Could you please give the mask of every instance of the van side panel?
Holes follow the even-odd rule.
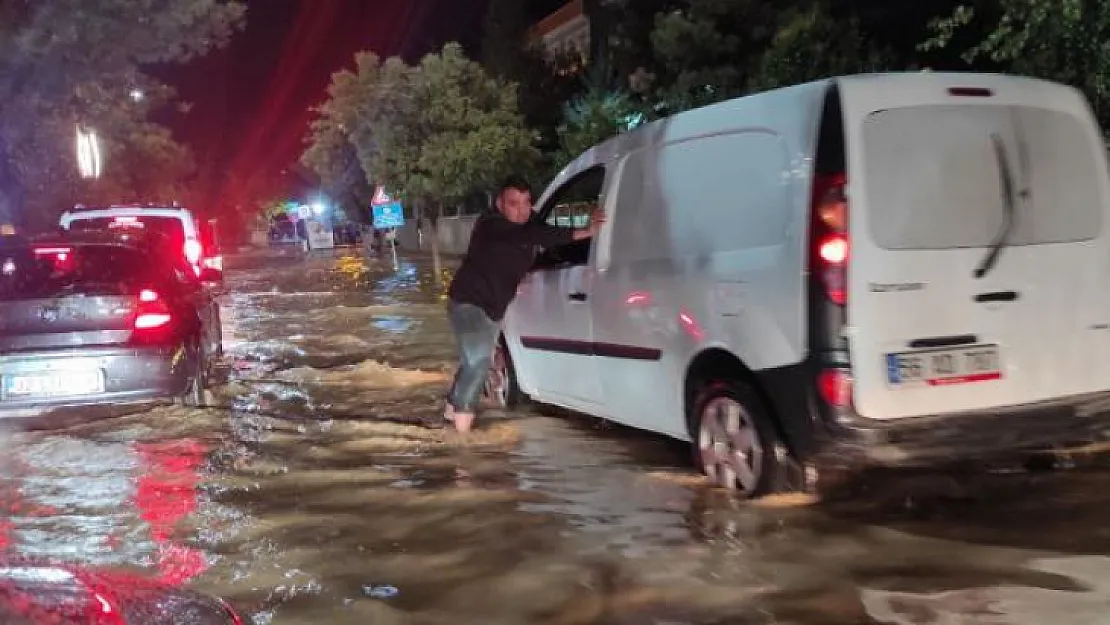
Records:
[[[731,352],[753,371],[799,363],[805,358],[807,347],[805,252],[809,209],[809,169],[812,165],[817,122],[827,85],[809,85],[683,114],[665,123],[658,142],[631,152],[612,192],[618,193],[607,267],[599,271],[591,295],[596,345],[639,348],[636,358],[598,355],[607,419],[688,439],[682,384],[691,361],[700,352],[713,346]]]
[[[1043,81],[1002,76],[938,74],[840,80],[849,157],[850,246],[848,314],[855,410],[864,417],[881,419],[995,409],[1065,398],[1110,388],[1107,354],[1110,344],[1110,185],[1103,142],[1084,99],[1073,89]],[[991,258],[992,245],[1004,234],[996,256]]]

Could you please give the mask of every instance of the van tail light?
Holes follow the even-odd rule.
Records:
[[[134,326],[136,330],[150,330],[163,327],[170,323],[173,318],[171,311],[165,302],[157,292],[151,289],[143,289],[138,296],[139,304]]]
[[[201,245],[197,240],[190,239],[185,242],[184,247],[184,254],[189,263],[193,265],[199,264],[201,259],[203,250]]]
[[[846,191],[847,181],[843,174],[816,176],[813,191],[813,207],[814,247],[811,257],[811,272],[821,280],[824,292],[832,303],[841,306],[846,305],[848,294],[847,273],[850,256],[850,246],[848,234],[848,200]]]
[[[853,378],[847,369],[832,368],[820,370],[817,377],[817,386],[821,399],[828,405],[835,408],[850,408],[852,404]]]

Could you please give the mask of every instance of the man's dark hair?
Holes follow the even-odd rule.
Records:
[[[501,197],[507,190],[512,189],[522,192],[531,192],[530,186],[528,182],[523,176],[516,174],[507,177],[498,188],[497,197]]]

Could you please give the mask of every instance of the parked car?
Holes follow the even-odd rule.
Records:
[[[71,235],[0,249],[0,412],[36,412],[52,408],[176,399],[188,405],[202,405],[210,374],[223,353],[218,302],[201,280],[214,278],[208,268],[198,278],[189,263],[176,253],[158,254],[160,236],[124,243],[98,241],[96,237]]]
[[[1110,181],[1101,136],[1088,104],[1077,90],[1045,81],[997,75],[910,73],[837,78],[762,93],[675,115],[596,146],[571,163],[539,198],[537,211],[551,223],[563,223],[599,204],[610,218],[598,237],[543,252],[509,310],[503,326],[508,400],[532,398],[695,443],[697,463],[715,482],[754,497],[775,489],[783,464],[818,470],[828,458],[855,464],[917,464],[1088,440],[1107,426],[1110,403],[1110,300]]]
[[[65,231],[115,231],[138,230],[158,233],[165,236],[167,243],[187,260],[197,275],[205,268],[217,272],[222,281],[223,260],[215,230],[210,222],[199,219],[193,212],[185,208],[175,207],[123,205],[104,208],[80,208],[63,213],[59,225]]]
[[[37,625],[48,623],[63,625],[240,625],[243,621],[235,611],[222,600],[170,584],[116,572],[43,562],[22,558],[0,557],[0,622],[10,625]]]

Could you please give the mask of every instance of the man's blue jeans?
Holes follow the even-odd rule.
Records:
[[[500,323],[491,319],[482,309],[474,305],[465,303],[449,302],[448,315],[459,349],[459,366],[449,393],[448,400],[455,411],[469,413],[474,411],[477,406],[483,387],[487,379],[492,362],[493,353],[500,335]]]

